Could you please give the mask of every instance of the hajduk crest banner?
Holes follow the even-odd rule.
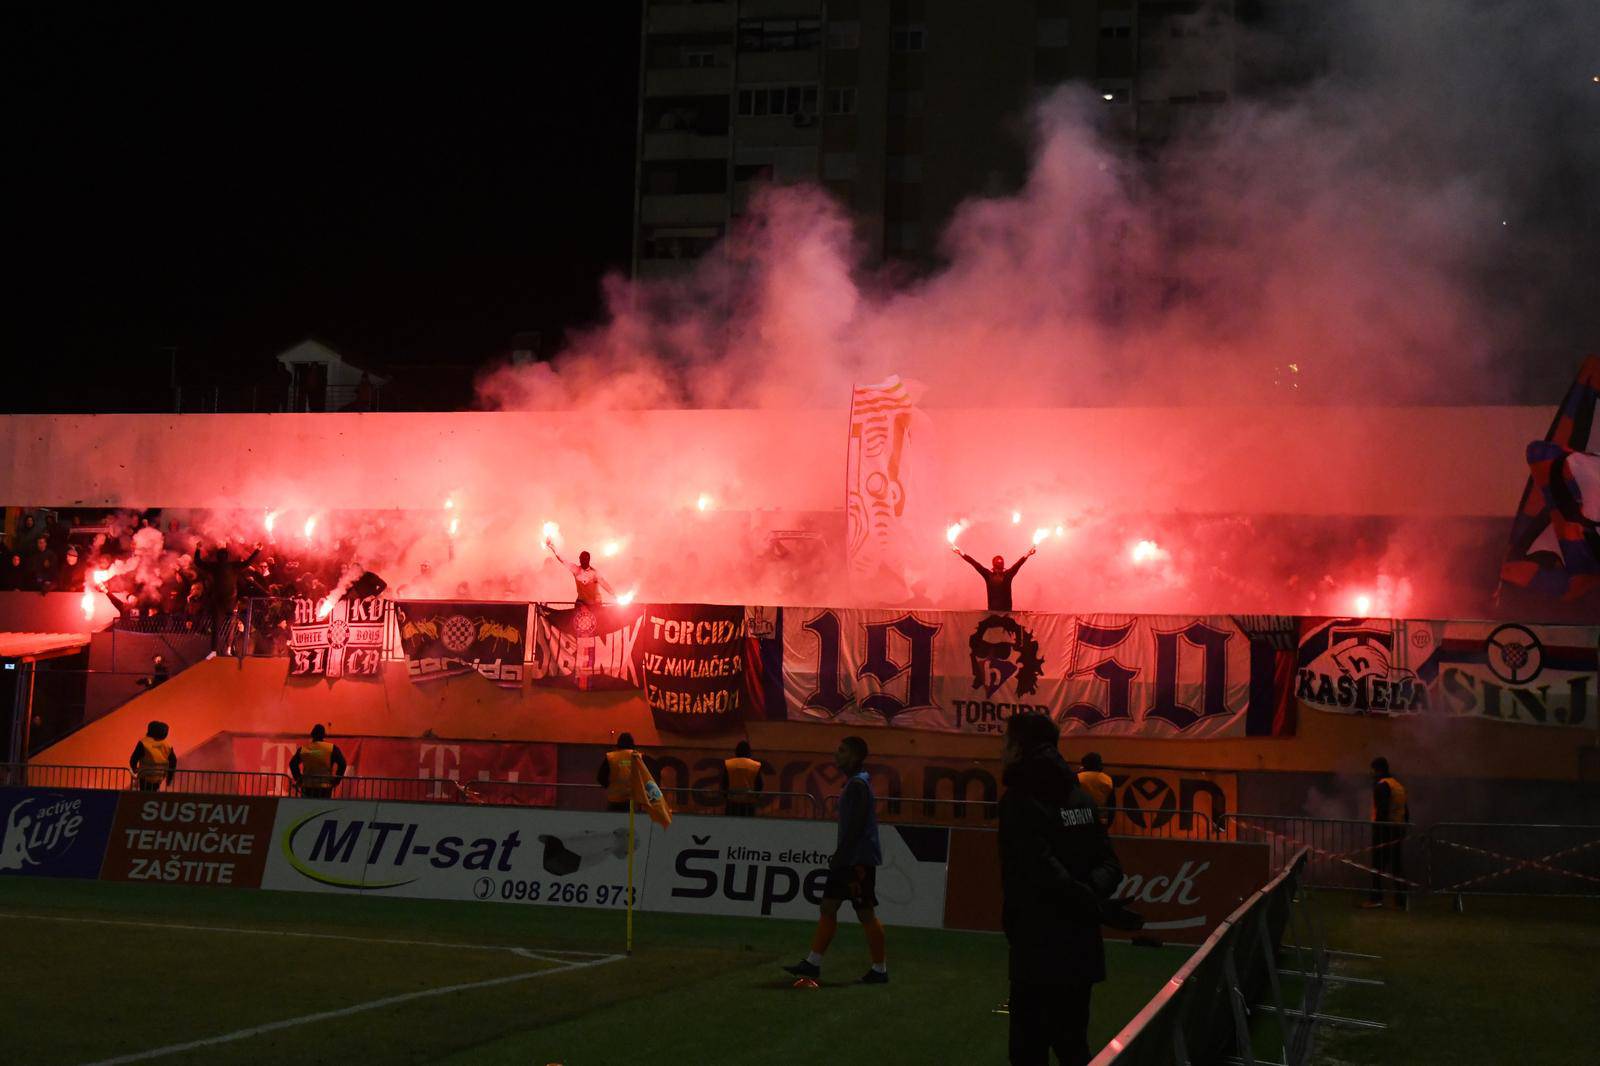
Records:
[[[1597,646],[1600,628],[1490,622],[1456,622],[1337,618],[1305,620],[1300,644],[1294,694],[1299,701],[1320,710],[1353,714],[1424,714],[1593,729],[1596,725]]]
[[[504,687],[518,687],[522,684],[527,640],[528,604],[522,603],[402,601],[396,603],[398,629],[411,680],[419,682],[476,673]]]
[[[384,600],[373,597],[347,597],[335,603],[324,617],[319,617],[317,600],[295,599],[288,646],[291,676],[378,677],[384,636]]]
[[[1025,612],[958,612],[815,609],[786,609],[782,627],[784,693],[789,718],[997,735],[1013,713],[1049,714],[1068,732],[1104,735],[1199,737],[1282,733],[1288,729],[1278,696],[1288,671],[1275,671],[1281,656],[1293,661],[1290,641],[1274,642],[1229,618],[1114,615],[1079,616]]]

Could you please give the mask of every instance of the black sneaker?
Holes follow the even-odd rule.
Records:
[[[821,973],[820,967],[811,963],[807,960],[803,959],[798,963],[781,967],[785,971],[793,976],[815,979],[820,979]]]
[[[880,971],[873,969],[869,969],[864,976],[860,979],[860,983],[867,984],[885,984],[889,983],[889,974],[885,971]]]

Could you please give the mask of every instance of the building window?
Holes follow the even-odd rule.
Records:
[[[923,113],[925,101],[925,93],[919,90],[889,92],[887,104],[888,114],[892,117],[902,117],[919,115]]]
[[[1102,100],[1107,103],[1127,103],[1130,99],[1130,89],[1129,85],[1101,82],[1097,89]]]
[[[912,222],[889,223],[886,227],[886,243],[890,251],[913,252],[922,250],[922,231],[919,223]]]
[[[839,152],[837,153],[826,153],[823,158],[823,179],[828,180],[854,180],[858,173],[858,156],[853,152]]]
[[[893,27],[891,33],[892,50],[899,53],[920,52],[925,51],[926,35],[925,25],[917,24],[908,24]]]
[[[760,117],[772,115],[817,115],[818,86],[814,84],[804,85],[768,86],[739,89],[738,94],[738,116],[743,117]]]
[[[640,255],[641,259],[694,259],[702,256],[713,247],[722,235],[721,227],[656,227],[641,230]]]
[[[1070,19],[1062,17],[1055,18],[1042,18],[1037,21],[1036,30],[1036,45],[1041,48],[1066,48],[1069,44],[1069,33]]]
[[[741,51],[754,52],[802,51],[818,48],[821,40],[821,23],[819,19],[742,19],[739,24],[739,47]]]
[[[686,50],[684,54],[684,66],[691,68],[712,68],[717,66],[715,52],[708,50]]]
[[[919,182],[923,179],[921,155],[916,154],[890,155],[886,157],[886,175],[891,182]]]
[[[832,115],[852,115],[857,113],[857,88],[853,86],[831,88],[827,89],[827,114]]]
[[[1130,39],[1132,34],[1132,20],[1131,11],[1103,11],[1100,16],[1099,36],[1103,39]]]
[[[851,50],[859,48],[860,40],[860,22],[855,20],[847,21],[830,21],[827,25],[827,48],[837,50]]]

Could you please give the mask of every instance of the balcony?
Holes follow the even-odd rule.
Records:
[[[672,67],[645,71],[645,96],[694,96],[725,95],[731,89],[731,69],[724,67]]]
[[[641,196],[639,218],[642,225],[721,225],[726,219],[729,200],[727,193],[648,195]]]
[[[700,159],[726,159],[730,153],[730,139],[726,136],[702,135],[687,130],[683,131],[645,133],[642,157],[647,160]]]
[[[819,82],[820,78],[820,52],[816,50],[741,53],[738,60],[738,74],[741,85]]]
[[[732,3],[649,4],[647,12],[647,32],[653,34],[682,34],[726,30],[731,31],[735,26],[737,5]]]

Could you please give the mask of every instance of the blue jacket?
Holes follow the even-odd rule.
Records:
[[[836,868],[858,865],[878,866],[882,864],[882,853],[874,799],[867,772],[861,771],[849,779],[840,798],[838,836],[830,866]]]

